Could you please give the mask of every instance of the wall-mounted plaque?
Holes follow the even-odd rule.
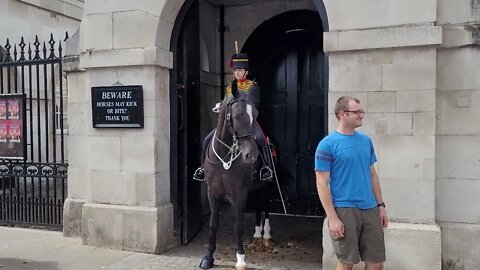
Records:
[[[93,128],[143,128],[144,124],[143,91],[142,85],[134,85],[132,86],[111,86],[93,87],[91,88],[92,98],[92,108]]]
[[[19,159],[25,159],[26,151],[25,134],[26,136],[25,101],[25,95],[21,94],[2,94],[0,97],[0,158]]]

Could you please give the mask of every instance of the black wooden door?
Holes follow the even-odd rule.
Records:
[[[300,32],[287,35],[285,44],[278,46],[272,58],[271,73],[267,75],[267,92],[261,97],[269,101],[261,103],[266,105],[261,116],[270,136],[276,144],[279,156],[277,167],[281,187],[286,199],[288,213],[298,215],[323,215],[323,209],[320,204],[316,190],[315,177],[313,167],[313,158],[317,144],[324,135],[325,131],[324,97],[323,82],[323,65],[324,57],[321,45],[317,44],[310,39],[308,32]],[[278,199],[273,205],[276,212],[282,212]]]
[[[177,200],[181,226],[182,244],[186,244],[192,240],[201,228],[201,193],[200,182],[192,180],[192,176],[194,171],[199,162],[200,153],[198,147],[192,147],[199,144],[200,140],[200,120],[198,111],[200,106],[199,89],[200,74],[199,73],[199,14],[198,1],[195,1],[190,8],[186,15],[180,31],[179,38],[177,44],[176,67],[178,87],[177,88],[177,123],[178,133],[177,142],[177,173],[178,189],[179,195]]]
[[[313,43],[309,40],[305,40],[304,46],[298,47],[297,62],[298,74],[298,99],[297,116],[298,120],[297,131],[297,149],[296,153],[297,167],[297,194],[301,199],[297,199],[297,212],[309,215],[323,215],[324,211],[320,203],[316,187],[316,182],[313,167],[315,151],[318,143],[326,133],[325,126],[325,121],[327,117],[325,106],[325,95],[323,80],[324,55],[320,47]]]

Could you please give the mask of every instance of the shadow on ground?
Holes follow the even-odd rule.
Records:
[[[0,258],[0,269],[5,270],[59,270],[57,262],[41,262],[29,260],[25,260],[14,258]]]
[[[322,244],[322,234],[323,218],[314,218],[271,215],[270,222],[272,229],[272,245],[268,248],[263,247],[253,242],[253,237],[255,220],[254,214],[248,213],[245,217],[245,237],[246,259],[249,269],[321,269],[321,263],[323,251]],[[222,209],[220,221],[220,226],[217,238],[217,249],[214,255],[215,261],[215,269],[231,269],[235,264],[236,258],[235,254],[236,250],[235,246],[232,220],[233,220],[230,209]],[[179,247],[168,252],[162,255],[198,257],[198,264],[206,252],[208,240],[208,219],[205,218],[202,229],[189,245]]]

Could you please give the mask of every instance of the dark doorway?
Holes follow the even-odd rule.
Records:
[[[288,12],[277,16],[265,22],[253,32],[245,44],[242,51],[249,53],[250,57],[251,73],[255,76],[261,87],[262,95],[259,122],[269,137],[273,140],[279,155],[277,167],[277,171],[282,191],[286,202],[288,214],[320,216],[324,214],[316,189],[315,176],[313,168],[313,159],[317,144],[327,133],[326,82],[325,57],[323,51],[323,31],[320,17],[317,12],[304,10]],[[279,195],[273,205],[275,212],[283,213]]]
[[[317,143],[327,134],[326,81],[327,76],[326,61],[323,51],[323,30],[319,12],[303,10],[284,13],[264,22],[249,37],[242,50],[249,53],[251,72],[260,84],[262,91],[262,99],[259,122],[276,145],[279,156],[277,167],[282,192],[286,200],[288,214],[314,216],[322,216],[324,213],[317,195],[313,167],[313,157]],[[174,222],[176,235],[180,237],[182,244],[188,244],[202,227],[202,190],[201,183],[190,179],[194,171],[200,163],[202,136],[201,124],[202,96],[200,88],[200,51],[199,22],[200,14],[199,1],[187,0],[180,11],[175,24],[171,41],[174,65],[171,74],[171,173],[171,196],[175,211]],[[284,213],[278,193],[273,203],[274,212]]]
[[[181,243],[186,244],[194,238],[201,228],[201,193],[200,182],[190,179],[199,163],[200,155],[199,147],[193,147],[200,144],[200,117],[198,113],[200,106],[200,95],[199,40],[199,8],[198,1],[187,1],[177,18],[172,37],[172,49],[174,57],[174,65],[171,77],[171,89],[177,89],[170,94],[171,102],[171,146],[171,164],[172,178],[171,192],[172,202],[175,208],[175,234],[181,236]]]

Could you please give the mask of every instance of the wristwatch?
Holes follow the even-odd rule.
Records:
[[[382,203],[377,204],[377,207],[383,206],[385,208],[386,207],[384,202],[380,202]]]

